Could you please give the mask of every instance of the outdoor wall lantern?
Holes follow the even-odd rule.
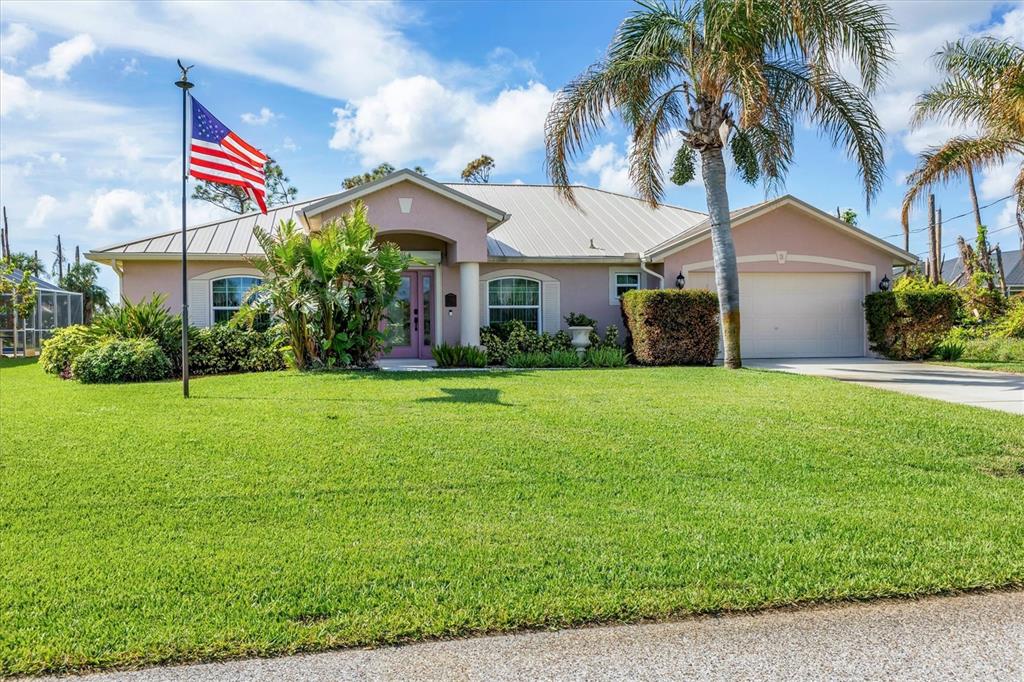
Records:
[[[886,274],[880,282],[878,286],[880,291],[888,291],[890,287],[890,280]]]
[[[675,280],[675,282],[677,289],[683,289],[685,284],[685,277],[681,270]]]

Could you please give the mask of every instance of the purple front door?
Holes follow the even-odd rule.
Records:
[[[430,359],[433,340],[433,271],[410,270],[403,273],[400,287],[395,300],[387,311],[388,321],[384,324],[392,350],[386,356],[390,358],[415,358]]]

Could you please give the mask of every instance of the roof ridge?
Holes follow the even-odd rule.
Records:
[[[554,188],[555,185],[548,183],[497,183],[445,182],[442,184],[464,186],[475,185],[494,186],[517,187],[533,187]],[[576,184],[572,187],[579,189],[585,189],[630,199],[647,204],[647,202],[641,198],[622,193],[582,184]],[[707,214],[694,209],[664,202],[656,202],[660,206],[682,210],[706,216]]]

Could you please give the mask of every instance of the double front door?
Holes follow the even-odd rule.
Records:
[[[434,272],[427,270],[411,270],[402,273],[398,295],[388,310],[385,325],[391,347],[387,357],[394,358],[431,358],[431,347],[434,341],[434,313],[433,309],[434,287]]]

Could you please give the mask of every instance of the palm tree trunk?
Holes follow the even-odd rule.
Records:
[[[726,171],[721,147],[709,147],[701,150],[702,170],[710,222],[716,283],[720,306],[720,314],[724,343],[724,363],[727,368],[737,369],[741,367],[739,287],[736,256],[731,230],[731,222],[726,183]]]
[[[969,164],[967,167],[967,175],[970,197],[976,221],[976,226],[980,226],[982,222],[973,173],[973,169]]]

